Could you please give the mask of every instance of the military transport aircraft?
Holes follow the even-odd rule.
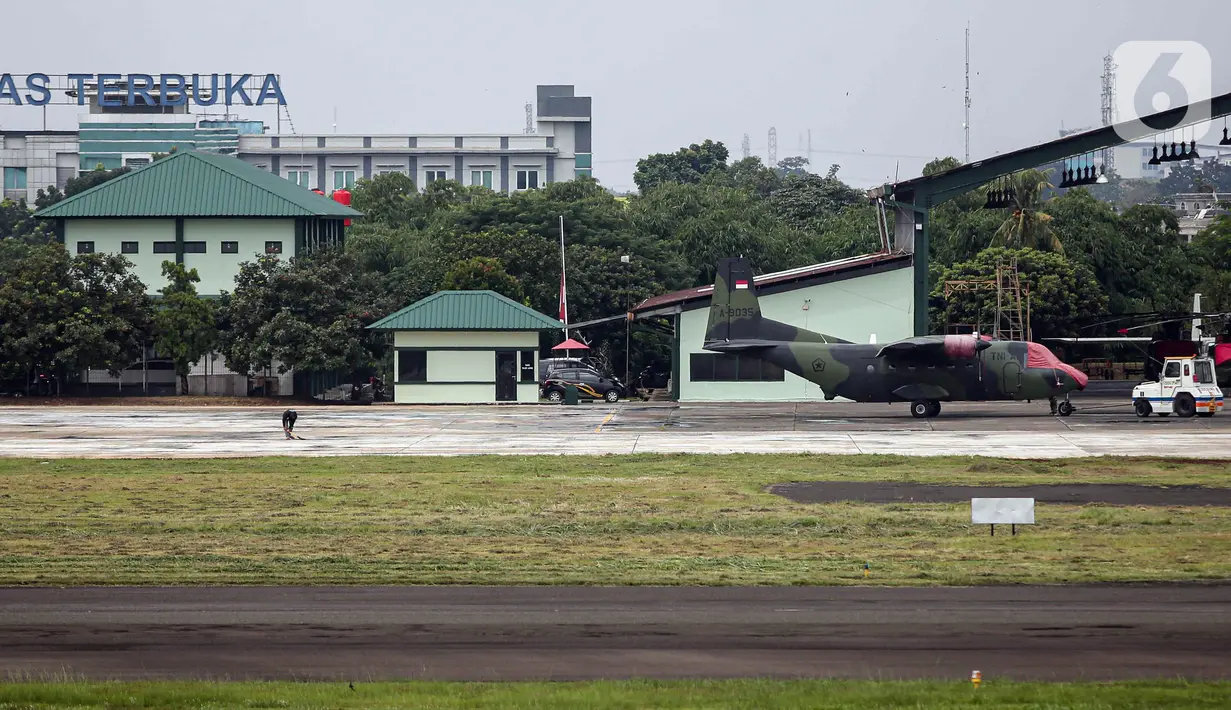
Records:
[[[1088,376],[1060,360],[1043,345],[1031,342],[1005,341],[970,335],[922,336],[880,345],[855,343],[764,318],[759,307],[750,263],[742,257],[719,261],[704,347],[708,351],[734,353],[768,361],[819,385],[828,401],[840,396],[858,402],[911,402],[911,414],[918,418],[938,416],[942,401],[971,401],[1048,399],[1054,412],[1066,417],[1074,411],[1068,394],[1086,387]]]

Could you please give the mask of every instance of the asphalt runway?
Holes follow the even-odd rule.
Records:
[[[1227,679],[1231,674],[1231,586],[1152,586],[1144,587],[1007,587],[928,589],[854,588],[170,588],[0,589],[0,673],[28,675],[58,674],[101,679],[178,678],[366,680],[411,678],[465,680],[726,677],[968,678],[972,670],[982,670],[985,679],[1100,680],[1152,677]]]
[[[1213,488],[1193,485],[1159,486],[1120,484],[1073,484],[1018,486],[969,486],[917,484],[894,482],[809,481],[776,484],[769,487],[769,492],[802,503],[827,503],[849,501],[876,503],[967,503],[973,498],[1023,497],[1032,498],[1037,502],[1076,505],[1095,503],[1136,506],[1211,506],[1224,507],[1231,506],[1231,488]]]
[[[280,428],[281,408],[251,407],[170,408],[101,406],[62,407],[20,406],[0,407],[0,456],[57,457],[201,457],[287,455],[326,456],[375,454],[398,455],[703,453],[801,453],[939,455],[982,455],[1027,458],[1129,455],[1231,459],[1231,417],[1226,413],[1209,418],[1136,418],[1124,399],[1083,398],[1071,418],[1049,416],[1046,402],[947,403],[937,419],[914,419],[904,405],[833,403],[587,403],[581,405],[421,406],[294,406],[300,414],[296,430],[305,440],[286,440]]]

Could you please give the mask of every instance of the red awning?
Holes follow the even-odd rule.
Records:
[[[574,339],[571,338],[552,348],[552,350],[589,349],[587,345],[581,343]]]

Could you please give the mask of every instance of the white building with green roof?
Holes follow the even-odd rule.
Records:
[[[492,291],[442,291],[415,303],[371,325],[368,329],[392,332],[394,349],[394,398],[397,403],[417,404],[536,403],[539,399],[537,372],[540,332],[564,327],[561,322]]]
[[[240,264],[268,253],[287,258],[319,246],[343,244],[346,220],[362,216],[359,212],[230,156],[192,150],[179,152],[66,199],[37,212],[35,217],[55,221],[57,235],[71,253],[115,253],[128,257],[150,294],[164,286],[161,268],[163,261],[174,261],[196,269],[201,280],[197,291],[206,296],[232,290]]]

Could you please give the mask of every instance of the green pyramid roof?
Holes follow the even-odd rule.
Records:
[[[36,213],[39,218],[147,217],[361,217],[361,213],[237,158],[193,150],[176,153],[61,201]]]
[[[492,291],[442,291],[404,308],[369,326],[369,330],[483,330],[508,331],[537,331],[562,328],[563,323]]]

